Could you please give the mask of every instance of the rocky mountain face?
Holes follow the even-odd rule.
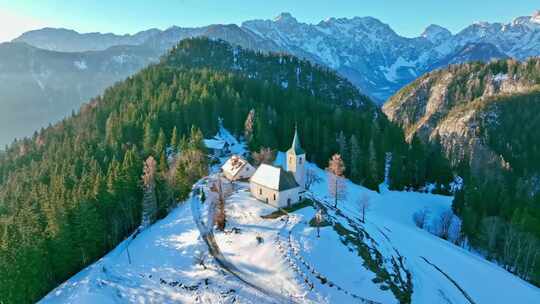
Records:
[[[383,106],[383,111],[389,118],[403,128],[409,141],[415,136],[425,142],[440,144],[455,164],[463,160],[468,160],[472,168],[509,168],[508,159],[490,144],[490,137],[486,131],[500,124],[498,111],[500,107],[492,106],[504,100],[514,105],[516,111],[527,111],[519,103],[520,98],[509,98],[535,93],[540,87],[540,59],[530,59],[522,63],[512,59],[506,59],[485,64],[481,63],[474,63],[455,65],[448,68],[429,73],[402,89]],[[519,128],[520,121],[515,121],[507,128]]]
[[[246,22],[241,26],[275,42],[285,50],[301,57],[301,52],[310,53],[307,57],[337,70],[354,82],[362,91],[380,101],[384,101],[396,91],[420,75],[439,67],[454,63],[466,62],[470,60],[488,60],[494,58],[512,57],[520,60],[540,54],[540,13],[536,12],[532,16],[518,17],[508,24],[492,23],[476,23],[453,35],[447,30],[437,25],[429,25],[420,37],[412,38],[400,37],[387,25],[372,17],[345,19],[332,18],[316,24],[307,24],[299,22],[289,14],[283,14],[274,20],[258,20]]]
[[[45,50],[33,47],[23,43],[2,43],[0,47],[0,144],[8,144],[13,138],[31,135],[33,131],[62,118],[77,108],[84,102],[104,91],[108,86],[133,74],[151,62],[158,61],[159,55],[156,51],[143,46],[116,46],[103,51],[97,51],[65,53]]]
[[[43,122],[49,122],[68,113],[86,99],[102,93],[104,88],[129,75],[158,58],[184,38],[204,36],[214,39],[222,39],[245,48],[267,52],[284,52],[333,69],[350,80],[362,92],[381,104],[391,95],[424,73],[452,64],[478,60],[487,61],[496,58],[512,57],[520,60],[540,54],[540,15],[537,11],[532,16],[518,17],[508,24],[492,23],[476,23],[454,35],[442,27],[432,24],[417,38],[402,37],[387,25],[372,17],[332,18],[313,24],[301,23],[288,13],[284,13],[273,20],[253,20],[245,22],[241,25],[213,25],[197,28],[172,27],[165,30],[152,29],[132,35],[120,35],[95,33],[83,34],[64,29],[46,29],[28,32],[15,40],[35,47],[32,52],[22,52],[26,55],[0,58],[0,62],[10,60],[9,64],[22,68],[25,72],[10,73],[2,72],[9,63],[0,63],[0,76],[11,89],[32,86],[32,90],[7,95],[0,105],[2,113],[6,113],[9,105],[20,103],[19,109],[49,106],[48,113],[55,114],[46,118],[44,111],[38,112]],[[29,73],[29,62],[45,66],[54,65],[61,61],[70,69],[40,69]],[[10,134],[29,135],[37,124],[27,128],[10,128]],[[102,63],[76,65],[85,56],[101,58]],[[50,51],[51,56],[30,58],[31,54],[43,54],[35,48]],[[14,115],[13,119],[17,121],[27,120],[30,115]],[[0,144],[6,144],[6,139],[0,138]],[[3,44],[0,48],[8,48],[8,44]],[[49,103],[40,102],[46,99]],[[115,65],[117,70],[111,69]]]
[[[439,68],[443,68],[449,65],[475,61],[486,62],[497,59],[504,59],[509,57],[506,54],[500,51],[494,44],[488,43],[480,42],[482,43],[468,43],[461,48],[457,48],[455,52],[453,52],[437,62],[429,69],[432,70]]]

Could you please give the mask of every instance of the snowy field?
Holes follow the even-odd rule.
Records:
[[[75,304],[116,303],[271,303],[266,296],[247,286],[222,270],[208,255],[208,250],[201,238],[192,216],[192,211],[189,203],[183,203],[166,218],[156,223],[138,235],[129,245],[130,265],[126,248],[127,242],[122,243],[114,250],[97,262],[79,273],[47,295],[40,303],[71,303]],[[205,263],[206,269],[199,265],[195,258],[201,253],[206,256]]]
[[[505,271],[501,267],[415,226],[412,213],[425,208],[431,210],[430,217],[436,217],[441,213],[451,209],[452,197],[424,193],[391,191],[384,191],[380,194],[352,183],[347,182],[348,200],[337,207],[349,218],[359,219],[361,214],[357,199],[364,194],[370,198],[371,205],[366,217],[365,229],[377,243],[377,247],[387,257],[394,255],[396,249],[405,259],[405,267],[411,272],[413,286],[412,303],[428,304],[445,303],[540,303],[540,289]],[[309,167],[316,172],[324,180],[312,188],[313,195],[318,198],[329,201],[325,171],[310,163]],[[312,228],[304,228],[303,235],[313,234]],[[281,162],[283,155],[279,155],[277,162]],[[338,277],[347,272],[335,273]],[[325,228],[321,230],[331,230],[331,228]],[[334,265],[331,269],[336,269]]]
[[[345,237],[339,234],[336,225],[360,235],[364,234],[364,242],[372,257],[382,256],[380,267],[392,277],[412,284],[411,302],[417,304],[460,303],[540,303],[540,290],[476,255],[416,227],[412,219],[414,212],[427,208],[433,218],[450,209],[452,197],[422,193],[387,191],[378,193],[348,182],[348,198],[346,202],[339,202],[337,210],[330,207],[326,184],[326,172],[309,163],[308,167],[321,177],[322,181],[311,188],[311,196],[321,203],[314,205],[326,209],[333,225],[322,227],[318,238],[316,229],[308,224],[317,210],[314,206],[307,206],[288,215],[272,219],[260,217],[275,212],[275,208],[255,200],[249,193],[245,183],[237,183],[234,190],[226,200],[227,227],[224,233],[211,229],[212,195],[204,181],[197,184],[207,193],[206,202],[201,203],[196,196],[180,205],[165,218],[140,233],[135,239],[124,242],[103,258],[79,273],[47,295],[40,303],[299,303],[399,303],[395,293],[388,288],[388,282],[378,279],[354,246],[345,242]],[[234,153],[242,153],[245,149],[223,129],[216,138],[228,141]],[[358,197],[368,195],[371,205],[366,216],[366,223],[361,223]],[[276,162],[281,163],[284,155],[280,153]],[[217,259],[211,258],[209,247]],[[200,257],[204,257],[204,266],[200,264]]]
[[[313,217],[315,210],[311,207],[306,207],[288,216],[283,216],[276,219],[264,219],[260,217],[275,212],[275,208],[258,201],[251,196],[247,190],[247,185],[240,184],[238,190],[228,197],[226,205],[227,229],[237,228],[239,233],[216,233],[216,240],[224,256],[250,276],[254,280],[275,290],[300,303],[352,303],[361,301],[344,292],[344,290],[350,290],[370,300],[381,303],[397,303],[391,292],[381,290],[378,285],[372,282],[374,275],[363,267],[357,255],[342,245],[337,234],[323,229],[320,240],[316,236],[315,228],[306,227],[305,223]],[[319,273],[327,274],[337,286],[343,286],[342,290],[323,284],[302,263],[302,257],[310,259]],[[289,241],[289,231],[300,232],[303,245],[298,247],[295,232]],[[257,237],[261,238],[262,242],[257,242]]]

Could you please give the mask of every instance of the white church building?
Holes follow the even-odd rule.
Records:
[[[301,147],[297,130],[295,130],[292,146],[286,153],[286,169],[281,167],[264,164],[258,167],[254,174],[250,177],[250,190],[252,195],[259,200],[276,207],[281,208],[288,207],[302,200],[305,190],[305,166],[306,156],[305,152]]]

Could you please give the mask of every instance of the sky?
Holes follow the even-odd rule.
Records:
[[[372,16],[390,25],[398,34],[408,37],[418,36],[428,24],[437,24],[445,27],[454,33],[476,21],[501,22],[510,22],[514,17],[529,15],[540,8],[540,0],[453,0],[449,1],[431,0],[330,0],[213,0],[155,0],[151,1],[137,0],[38,0],[0,0],[0,42],[11,40],[26,31],[46,27],[60,27],[73,29],[79,32],[112,32],[118,34],[133,33],[151,28],[165,29],[173,25],[186,27],[222,23],[234,23],[239,24],[243,21],[253,19],[271,19],[283,12],[289,12],[301,22],[316,23],[329,17]]]

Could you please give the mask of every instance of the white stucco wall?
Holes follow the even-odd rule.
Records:
[[[251,177],[254,173],[256,169],[252,166],[250,164],[246,164],[237,174],[235,178],[236,180],[241,179],[247,179]]]
[[[299,202],[299,193],[301,188],[300,187],[296,187],[279,193],[278,204],[280,205],[276,206],[281,208],[285,207],[288,207],[288,199],[290,199],[291,203],[291,205],[295,204]]]
[[[297,182],[301,187],[305,188],[305,164],[306,160],[305,158],[305,154],[300,155],[296,155],[292,153],[287,152],[286,159],[287,157],[287,171],[289,171],[293,173]]]
[[[269,204],[275,207],[282,208],[287,207],[287,203],[289,198],[291,201],[291,205],[297,203],[299,198],[299,194],[301,189],[300,187],[295,188],[280,192],[276,190],[270,189],[253,182],[250,182],[250,190],[253,196],[257,199],[261,201]]]
[[[225,170],[223,173],[228,180],[235,181],[245,179],[249,179],[254,173],[256,169],[252,166],[250,164],[246,164],[236,175],[232,175],[231,172]]]

